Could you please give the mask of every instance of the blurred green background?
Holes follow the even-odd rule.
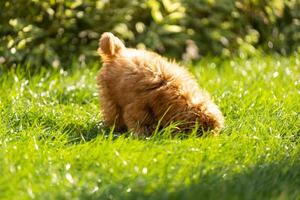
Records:
[[[61,67],[67,67],[74,61],[84,64],[98,59],[96,51],[100,34],[106,31],[111,31],[126,42],[127,46],[151,49],[165,55],[185,60],[197,59],[203,55],[222,56],[230,56],[235,55],[244,56],[253,54],[257,51],[273,52],[285,55],[295,51],[300,52],[300,0],[252,0],[244,1],[222,0],[106,0],[95,1],[91,0],[0,0],[0,65],[8,67],[12,67],[18,64],[30,63],[31,66],[40,67],[44,66]]]

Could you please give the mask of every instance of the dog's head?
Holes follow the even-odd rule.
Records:
[[[218,107],[214,103],[210,102],[206,102],[205,104],[201,104],[195,105],[192,107],[193,112],[195,113],[196,119],[196,120],[201,126],[204,131],[211,131],[216,135],[223,129],[224,125],[224,118],[221,112]]]

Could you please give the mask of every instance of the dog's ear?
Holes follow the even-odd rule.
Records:
[[[99,50],[100,55],[111,56],[113,56],[119,53],[119,51],[123,48],[125,48],[124,44],[123,44],[119,38],[115,37],[112,33],[108,32],[104,32],[106,33],[103,33],[100,39],[99,43],[99,47],[98,52]]]

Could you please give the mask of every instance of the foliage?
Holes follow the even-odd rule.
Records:
[[[228,56],[234,54],[244,55],[253,54],[256,48],[287,54],[299,49],[300,41],[300,4],[298,0],[243,1],[223,0],[219,1],[211,0],[112,0],[103,0],[99,1],[87,0],[48,0],[44,1],[38,0],[1,0],[0,5],[0,62],[9,65],[28,62],[37,67],[45,65],[51,65],[55,67],[66,66],[75,59],[82,63],[95,59],[98,40],[100,34],[106,31],[112,31],[124,40],[130,46],[142,48],[146,47],[164,54],[186,59],[198,58],[197,54],[204,55],[208,54]]]
[[[165,129],[159,134],[147,140],[117,135],[109,130],[103,128],[100,119],[95,77],[98,66],[83,68],[74,65],[70,71],[43,69],[34,75],[28,75],[21,65],[15,69],[4,69],[0,80],[0,97],[0,199],[193,199],[197,197],[203,199],[300,199],[300,106],[299,102],[300,79],[300,55],[288,57],[256,56],[251,59],[238,58],[222,61],[216,58],[209,59],[205,58],[191,69],[202,86],[210,92],[226,116],[226,128],[219,137],[203,137],[169,138],[171,127]]]

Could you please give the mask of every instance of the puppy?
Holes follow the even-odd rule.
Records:
[[[101,107],[105,123],[109,126],[113,126],[118,130],[129,130],[138,135],[149,136],[154,131],[157,126],[164,127],[173,122],[178,122],[178,127],[180,131],[190,131],[196,126],[205,131],[212,130],[213,134],[218,134],[224,125],[224,117],[216,104],[211,99],[208,93],[199,88],[198,84],[188,71],[174,62],[170,62],[166,59],[155,53],[149,51],[126,48],[119,38],[115,37],[112,33],[107,32],[102,34],[100,39],[98,52],[103,61],[103,67],[101,68],[97,77],[97,82],[99,89]]]

